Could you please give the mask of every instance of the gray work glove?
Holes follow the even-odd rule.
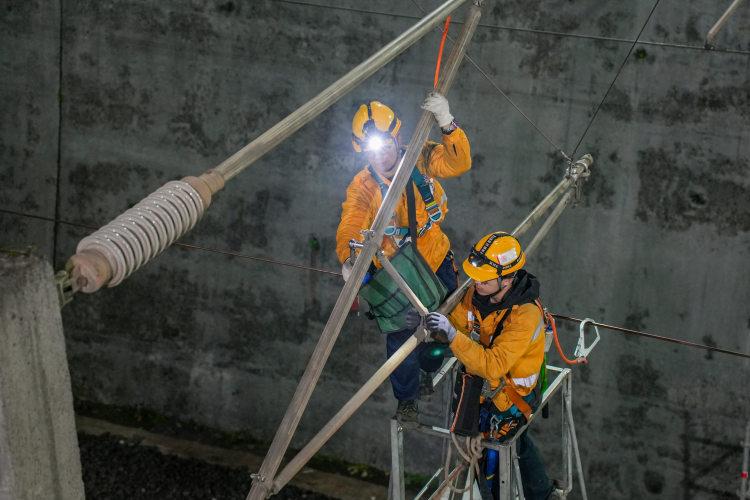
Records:
[[[425,110],[432,112],[438,125],[443,129],[448,127],[452,122],[454,118],[450,112],[448,100],[442,95],[436,92],[431,92],[424,101],[421,107]]]
[[[422,318],[417,310],[416,311],[413,307],[409,307],[406,311],[405,316],[406,316],[405,321],[405,328],[411,330],[415,329],[421,324]]]
[[[441,342],[446,342],[450,343],[456,335],[456,330],[445,316],[437,312],[431,312],[425,318],[427,331],[432,335],[432,337]]]

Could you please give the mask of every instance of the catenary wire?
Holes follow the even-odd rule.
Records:
[[[253,256],[237,252],[199,245],[176,242],[173,245],[193,250],[198,250],[231,256],[243,259],[267,263],[304,270],[312,271],[335,276],[343,276],[340,272],[333,271],[320,268],[262,257]],[[32,214],[5,209],[0,209],[0,213],[4,213],[12,215],[35,219],[77,227],[94,230],[99,228],[86,224],[79,223]]]
[[[623,333],[645,337],[666,342],[675,343],[681,345],[698,348],[721,353],[750,359],[750,353],[744,353],[721,348],[670,337],[663,336],[637,330],[596,322],[588,322],[591,324],[603,328]],[[567,321],[580,323],[585,320],[555,313],[551,314],[557,319],[561,319]]]
[[[622,43],[634,43],[632,39],[599,35],[594,35],[579,33],[568,33],[559,31],[479,23],[478,27],[503,31],[511,31],[560,37],[597,41],[604,41]],[[278,2],[293,5],[312,7],[364,14],[376,15],[415,20],[420,20],[419,16],[386,12],[350,7],[319,4],[297,0],[277,0]],[[708,49],[704,46],[673,42],[662,42],[642,40],[637,44],[708,52],[744,55],[750,55],[750,50],[723,48],[720,47]],[[455,24],[462,24],[462,21],[454,21]]]
[[[729,350],[670,337],[662,336],[637,330],[629,329],[603,323],[591,322],[596,326],[627,334],[640,336],[657,340],[688,346],[745,358],[750,358],[750,354]],[[200,250],[250,260],[322,273],[330,275],[341,276],[338,272],[266,258],[252,256],[235,252],[197,245],[181,243],[174,244],[192,250]],[[4,213],[17,216],[36,219],[89,229],[97,229],[94,226],[62,220],[5,209],[0,209],[0,213]],[[581,319],[559,314],[551,314],[558,319],[581,323]]]
[[[600,109],[621,73],[634,49],[637,44],[640,37],[648,24],[660,2],[660,0],[656,0],[647,18],[621,64],[603,97],[597,106],[594,112],[578,142],[572,152],[571,156],[575,156],[578,149],[585,137],[594,121]]]
[[[467,50],[464,56],[480,73],[490,84],[498,92],[520,113],[523,117],[563,158],[569,162],[572,162],[571,157],[566,154],[561,147],[556,144],[546,133],[539,128],[536,124],[494,81],[489,75],[470,55]],[[427,12],[414,0],[410,1],[423,13]],[[447,37],[455,44],[455,39],[448,34]]]

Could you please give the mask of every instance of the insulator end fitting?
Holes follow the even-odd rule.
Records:
[[[69,259],[65,269],[70,269],[71,281],[73,292],[81,291],[85,293],[92,293],[98,290],[112,279],[112,270],[105,256],[93,249],[86,249],[78,252]]]

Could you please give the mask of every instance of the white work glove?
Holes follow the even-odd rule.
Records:
[[[436,92],[431,92],[424,101],[421,107],[423,109],[432,112],[438,125],[442,128],[446,128],[450,125],[454,118],[450,112],[448,100],[442,95]]]
[[[345,282],[348,281],[349,278],[352,272],[354,264],[351,259],[352,258],[347,258],[342,265],[342,275]]]
[[[436,312],[432,312],[425,317],[426,327],[427,331],[437,340],[442,342],[446,342],[450,343],[456,335],[456,330],[445,316]]]

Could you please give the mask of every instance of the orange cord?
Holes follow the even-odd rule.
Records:
[[[547,318],[552,328],[554,341],[559,354],[561,358],[565,363],[570,365],[587,364],[588,360],[584,357],[580,357],[573,360],[566,357],[563,351],[559,342],[558,335],[554,318],[550,313],[546,313]]]
[[[451,19],[451,16],[448,16],[445,21],[443,32],[441,40],[439,47],[438,57],[437,59],[434,77],[434,89],[436,89],[438,85],[439,76],[443,51],[448,32]]]

